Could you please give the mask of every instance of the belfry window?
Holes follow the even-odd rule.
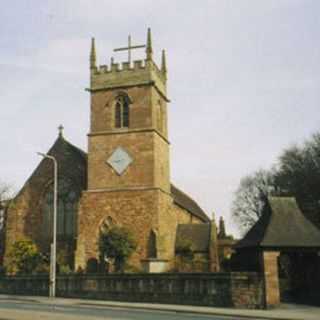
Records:
[[[115,107],[115,127],[118,128],[125,128],[129,127],[129,99],[128,97],[124,95],[119,95],[121,96],[117,97]]]

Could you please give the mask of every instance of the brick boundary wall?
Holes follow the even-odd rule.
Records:
[[[94,299],[137,302],[148,302],[174,304],[181,304],[207,306],[222,307],[227,307],[259,309],[264,307],[263,278],[259,273],[238,272],[236,273],[186,273],[172,274],[168,273],[160,274],[122,274],[98,275],[77,275],[59,276],[57,280],[57,296],[62,297]],[[0,277],[0,294],[38,295],[43,296],[48,295],[48,277],[44,276],[12,276],[8,277]]]

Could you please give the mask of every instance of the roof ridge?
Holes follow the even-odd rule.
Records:
[[[81,154],[86,157],[87,157],[87,152],[84,151],[78,147],[73,144],[63,137],[58,137],[58,139],[63,139],[61,140],[69,145],[69,146],[73,148]]]
[[[67,140],[62,136],[59,135],[51,146],[47,152],[47,154],[51,154],[54,149],[57,145],[58,143],[62,143],[73,149],[76,152],[86,161],[87,161],[87,153],[75,146]],[[28,184],[34,176],[41,166],[41,165],[45,159],[41,159],[41,160],[28,177],[20,189],[15,195],[12,200],[16,199],[23,191]]]
[[[209,218],[205,212],[194,199],[189,196],[189,195],[182,191],[178,188],[172,183],[171,184],[171,193],[173,197],[175,203],[203,221],[210,222]],[[185,201],[189,202],[189,207],[187,202],[186,204]],[[190,207],[190,206],[190,205],[194,207]]]

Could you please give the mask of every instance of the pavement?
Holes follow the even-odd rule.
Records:
[[[4,295],[0,295],[0,301],[11,301],[26,302],[58,306],[71,306],[105,308],[132,309],[137,310],[158,311],[165,312],[184,313],[197,315],[218,316],[232,317],[240,320],[243,319],[268,319],[291,320],[320,320],[320,307],[314,307],[302,305],[286,304],[282,304],[276,308],[268,310],[251,310],[245,309],[223,308],[208,307],[184,305],[155,304],[153,303],[137,303],[125,302],[109,301],[82,299],[59,298],[55,298],[32,296]]]

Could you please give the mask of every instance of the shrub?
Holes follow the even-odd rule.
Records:
[[[69,265],[59,265],[59,274],[66,274],[64,275],[68,274],[71,274],[72,272],[72,271]]]
[[[9,249],[8,255],[8,259],[6,264],[6,268],[9,274],[30,274],[35,273],[38,267],[43,263],[43,259],[36,245],[29,239],[23,239],[15,242],[12,245]]]
[[[117,272],[123,272],[124,270],[125,263],[130,256],[135,250],[137,246],[136,242],[131,232],[123,227],[115,226],[105,231],[101,234],[99,243],[100,255],[104,258],[110,258],[114,260],[115,270]]]
[[[181,238],[177,240],[176,247],[176,267],[175,267],[177,271],[186,272],[191,272],[192,270],[192,264],[194,256],[193,247],[193,245],[191,241],[187,239]]]

